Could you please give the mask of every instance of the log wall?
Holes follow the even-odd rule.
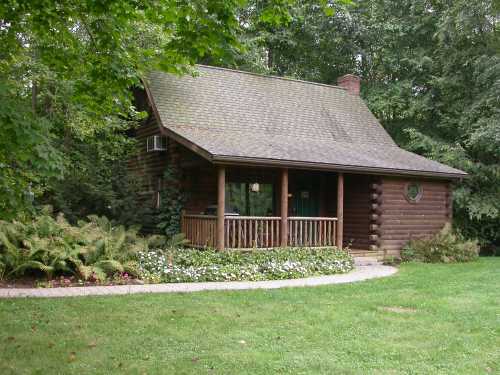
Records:
[[[147,138],[153,135],[161,135],[160,127],[151,115],[142,125],[135,129],[133,135],[137,141],[137,149],[135,155],[128,161],[128,168],[139,182],[141,193],[142,205],[155,209],[157,202],[159,190],[166,186],[162,178],[166,168],[170,166],[177,169],[181,183],[181,188],[187,198],[185,209],[187,213],[198,214],[204,212],[207,206],[217,204],[216,168],[207,161],[170,138],[167,138],[167,151],[147,152],[146,146]],[[144,223],[144,231],[154,231],[156,226],[152,223]]]
[[[441,229],[446,222],[451,220],[451,189],[448,181],[434,180],[422,180],[423,196],[419,202],[411,203],[405,198],[405,185],[412,180],[405,178],[378,177],[363,175],[345,174],[344,213],[344,246],[348,245],[354,249],[383,251],[385,255],[398,256],[401,249],[410,239],[432,235]],[[167,166],[172,165],[178,169],[183,190],[188,198],[184,210],[189,214],[201,214],[209,206],[217,204],[217,175],[215,166],[183,146],[168,138],[167,152],[146,152],[146,138],[152,135],[161,135],[160,129],[152,116],[134,131],[137,142],[137,154],[129,160],[129,168],[140,182],[144,204],[154,208],[161,178]],[[315,172],[291,171],[290,187],[293,191],[295,178],[309,172],[312,178],[318,175],[318,180],[320,199],[320,216],[336,217],[336,174]],[[278,170],[271,168],[256,168],[230,167],[227,171],[227,181],[252,181],[275,184],[275,216],[280,214],[280,190]]]
[[[160,135],[160,131],[155,121],[149,119],[135,130],[134,136],[137,141],[137,149],[134,157],[129,160],[128,165],[129,171],[134,173],[136,179],[138,179],[140,184],[141,194],[144,200],[144,204],[154,206],[154,194],[158,187],[158,179],[162,176],[167,163],[167,152],[147,152],[146,146],[147,138],[153,135]]]
[[[369,250],[372,243],[370,237],[370,215],[371,211],[370,186],[372,180],[371,176],[345,174],[344,199],[344,226],[343,245],[348,246],[353,249],[358,249]]]
[[[182,184],[187,200],[184,208],[187,213],[196,214],[200,214],[204,213],[207,207],[217,205],[217,169],[207,161],[193,153],[189,150],[179,144],[178,146],[181,151],[179,154],[179,166],[182,173]]]
[[[423,189],[422,198],[417,202],[410,202],[406,199],[405,192],[406,184],[415,180],[400,178],[388,178],[384,177],[380,181],[379,191],[380,197],[379,224],[380,228],[380,247],[386,256],[399,256],[400,251],[409,240],[418,238],[429,237],[437,232],[448,222],[452,220],[451,197],[451,187],[448,181],[428,180],[418,180]]]

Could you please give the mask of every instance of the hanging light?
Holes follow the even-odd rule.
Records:
[[[254,182],[256,183],[251,183],[250,186],[250,191],[254,192],[258,192],[260,191],[260,187],[259,183],[258,183]]]

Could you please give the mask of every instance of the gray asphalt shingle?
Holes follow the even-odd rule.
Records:
[[[150,73],[148,86],[163,126],[208,152],[214,160],[244,160],[258,159],[260,163],[273,162],[305,163],[312,166],[317,164],[334,169],[354,169],[362,171],[388,173],[401,173],[427,175],[464,176],[464,172],[406,151],[397,146],[370,111],[360,97],[349,93],[344,88],[276,77],[272,77],[214,67],[198,66],[199,76],[178,76],[157,72]]]

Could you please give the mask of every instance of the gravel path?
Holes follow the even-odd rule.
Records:
[[[383,265],[363,265],[348,273],[335,275],[311,277],[302,279],[259,281],[221,282],[182,283],[131,285],[103,286],[81,287],[49,288],[45,289],[41,288],[4,288],[0,289],[0,298],[39,297],[39,298],[50,297],[62,297],[108,295],[119,295],[143,293],[161,293],[192,292],[212,290],[238,290],[261,289],[271,289],[289,287],[299,287],[312,286],[347,283],[383,277],[392,275],[397,272],[397,268]]]

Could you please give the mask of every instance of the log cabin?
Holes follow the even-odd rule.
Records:
[[[151,73],[141,90],[136,90],[135,96],[138,108],[148,111],[149,117],[134,131],[138,142],[138,153],[130,162],[130,169],[142,177],[147,202],[157,205],[162,187],[162,175],[167,165],[179,172],[181,189],[187,196],[181,222],[181,229],[193,246],[224,249],[267,248],[282,246],[327,246],[348,247],[354,255],[375,257],[398,256],[401,249],[410,239],[433,235],[452,219],[452,182],[467,176],[464,172],[404,150],[397,146],[360,97],[360,78],[349,74],[339,78],[336,86],[207,66],[197,65],[197,74],[181,76],[158,72]]]

